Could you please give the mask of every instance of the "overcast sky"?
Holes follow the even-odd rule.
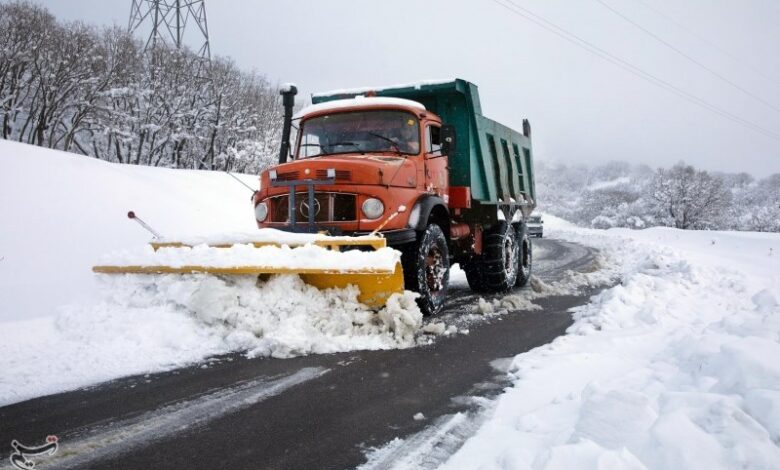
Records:
[[[499,5],[496,0],[396,0],[392,1],[330,0],[291,1],[205,0],[213,54],[231,56],[242,68],[258,70],[274,82],[295,82],[304,93],[347,87],[413,82],[420,79],[460,77],[478,84],[485,115],[519,130],[523,118],[531,119],[536,160],[593,163],[617,160],[667,166],[680,160],[715,171],[746,171],[758,176],[780,171],[780,4],[775,0],[601,0],[619,12],[713,72],[702,69],[594,0],[510,0],[640,69],[725,112],[775,135],[774,139],[688,102],[586,51]],[[98,24],[127,24],[131,0],[35,0],[64,20],[79,19]]]

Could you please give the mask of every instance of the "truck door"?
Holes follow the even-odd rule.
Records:
[[[440,137],[440,126],[433,124],[427,124],[425,130],[425,150],[426,190],[440,196],[445,202],[449,203],[448,186],[449,179],[448,170],[448,161],[447,157],[442,155],[442,147]]]

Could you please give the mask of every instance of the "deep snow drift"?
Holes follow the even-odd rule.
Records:
[[[463,414],[445,418],[417,436],[393,442],[371,454],[367,468],[432,468],[443,462],[443,469],[723,469],[738,468],[777,469],[780,460],[780,234],[684,231],[662,228],[633,231],[618,228],[606,231],[581,229],[547,216],[546,234],[599,247],[608,261],[606,270],[618,273],[620,284],[594,297],[590,303],[573,310],[575,322],[566,336],[514,358],[509,374],[515,384],[490,404],[480,403],[484,411],[469,419]],[[461,447],[457,434],[473,434]]]
[[[99,290],[91,269],[105,253],[119,249],[134,249],[147,243],[152,236],[126,217],[130,209],[164,235],[182,233],[205,233],[217,231],[247,231],[255,228],[249,190],[224,173],[154,168],[114,164],[90,158],[4,140],[0,140],[0,157],[3,167],[0,177],[0,218],[3,227],[0,231],[0,322],[54,315],[58,306],[83,298],[89,298]],[[250,187],[257,186],[257,177],[238,175]]]
[[[373,312],[357,302],[355,289],[318,290],[302,283],[297,276],[278,276],[261,283],[253,276],[225,279],[206,276],[96,276],[90,266],[144,250],[151,236],[125,216],[131,209],[165,236],[204,234],[204,240],[212,240],[217,232],[256,233],[249,190],[224,173],[162,169],[113,164],[81,156],[0,140],[0,153],[5,169],[0,175],[0,217],[3,222],[0,243],[0,405],[133,374],[165,370],[196,362],[208,356],[235,351],[279,357],[350,350],[408,347],[416,344],[423,320],[411,294],[395,295],[381,312]],[[254,251],[282,255],[289,264],[302,256],[321,255],[324,249],[309,246],[291,257],[284,247]],[[398,257],[394,250],[382,250],[367,262],[370,267],[392,269]],[[348,257],[337,261],[355,267],[367,264]],[[258,178],[242,174],[241,178],[252,188]],[[194,250],[208,258],[213,250],[197,246]],[[334,263],[322,255],[321,263]],[[245,256],[238,246],[236,256]]]

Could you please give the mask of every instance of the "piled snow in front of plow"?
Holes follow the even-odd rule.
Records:
[[[101,280],[103,297],[91,304],[66,306],[58,316],[5,324],[7,337],[17,339],[0,344],[4,374],[0,379],[0,405],[58,391],[71,389],[120,376],[170,369],[197,362],[206,357],[233,351],[245,351],[248,356],[270,356],[282,358],[315,353],[328,353],[361,349],[387,349],[413,346],[423,321],[412,293],[394,294],[382,310],[375,313],[356,301],[357,290],[351,288],[319,290],[304,283],[295,275],[273,276],[263,283],[254,276],[219,277],[204,275],[129,275],[107,276]]]
[[[216,172],[162,169],[112,164],[76,155],[0,140],[0,151],[6,170],[0,173],[1,217],[0,243],[0,406],[47,394],[74,389],[118,377],[162,371],[201,362],[208,357],[232,352],[279,357],[367,349],[412,347],[421,334],[422,316],[411,293],[393,294],[385,308],[376,313],[358,302],[355,288],[318,290],[290,274],[258,281],[256,276],[158,275],[95,275],[90,268],[102,262],[140,262],[152,264],[238,264],[252,263],[291,267],[393,269],[399,257],[392,249],[338,254],[314,245],[300,248],[238,246],[227,249],[209,248],[203,243],[221,243],[225,237],[233,241],[279,241],[296,245],[316,241],[318,235],[298,235],[256,230],[248,191],[226,174]],[[174,240],[198,246],[181,249],[161,249],[156,253],[146,245],[151,236],[125,217],[130,209],[165,235],[191,234]],[[257,176],[239,175],[250,186],[256,185]],[[228,234],[194,238],[193,234],[218,232]]]

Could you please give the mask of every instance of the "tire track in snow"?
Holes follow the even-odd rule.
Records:
[[[88,463],[124,453],[141,446],[153,440],[160,440],[178,433],[189,431],[208,422],[226,415],[231,414],[280,394],[290,388],[326,374],[330,370],[320,367],[306,367],[292,374],[278,378],[263,378],[248,381],[226,389],[221,389],[196,398],[165,406],[153,411],[100,428],[89,430],[87,436],[70,442],[67,438],[60,440],[60,452],[53,457],[40,463],[57,468],[81,468]]]

